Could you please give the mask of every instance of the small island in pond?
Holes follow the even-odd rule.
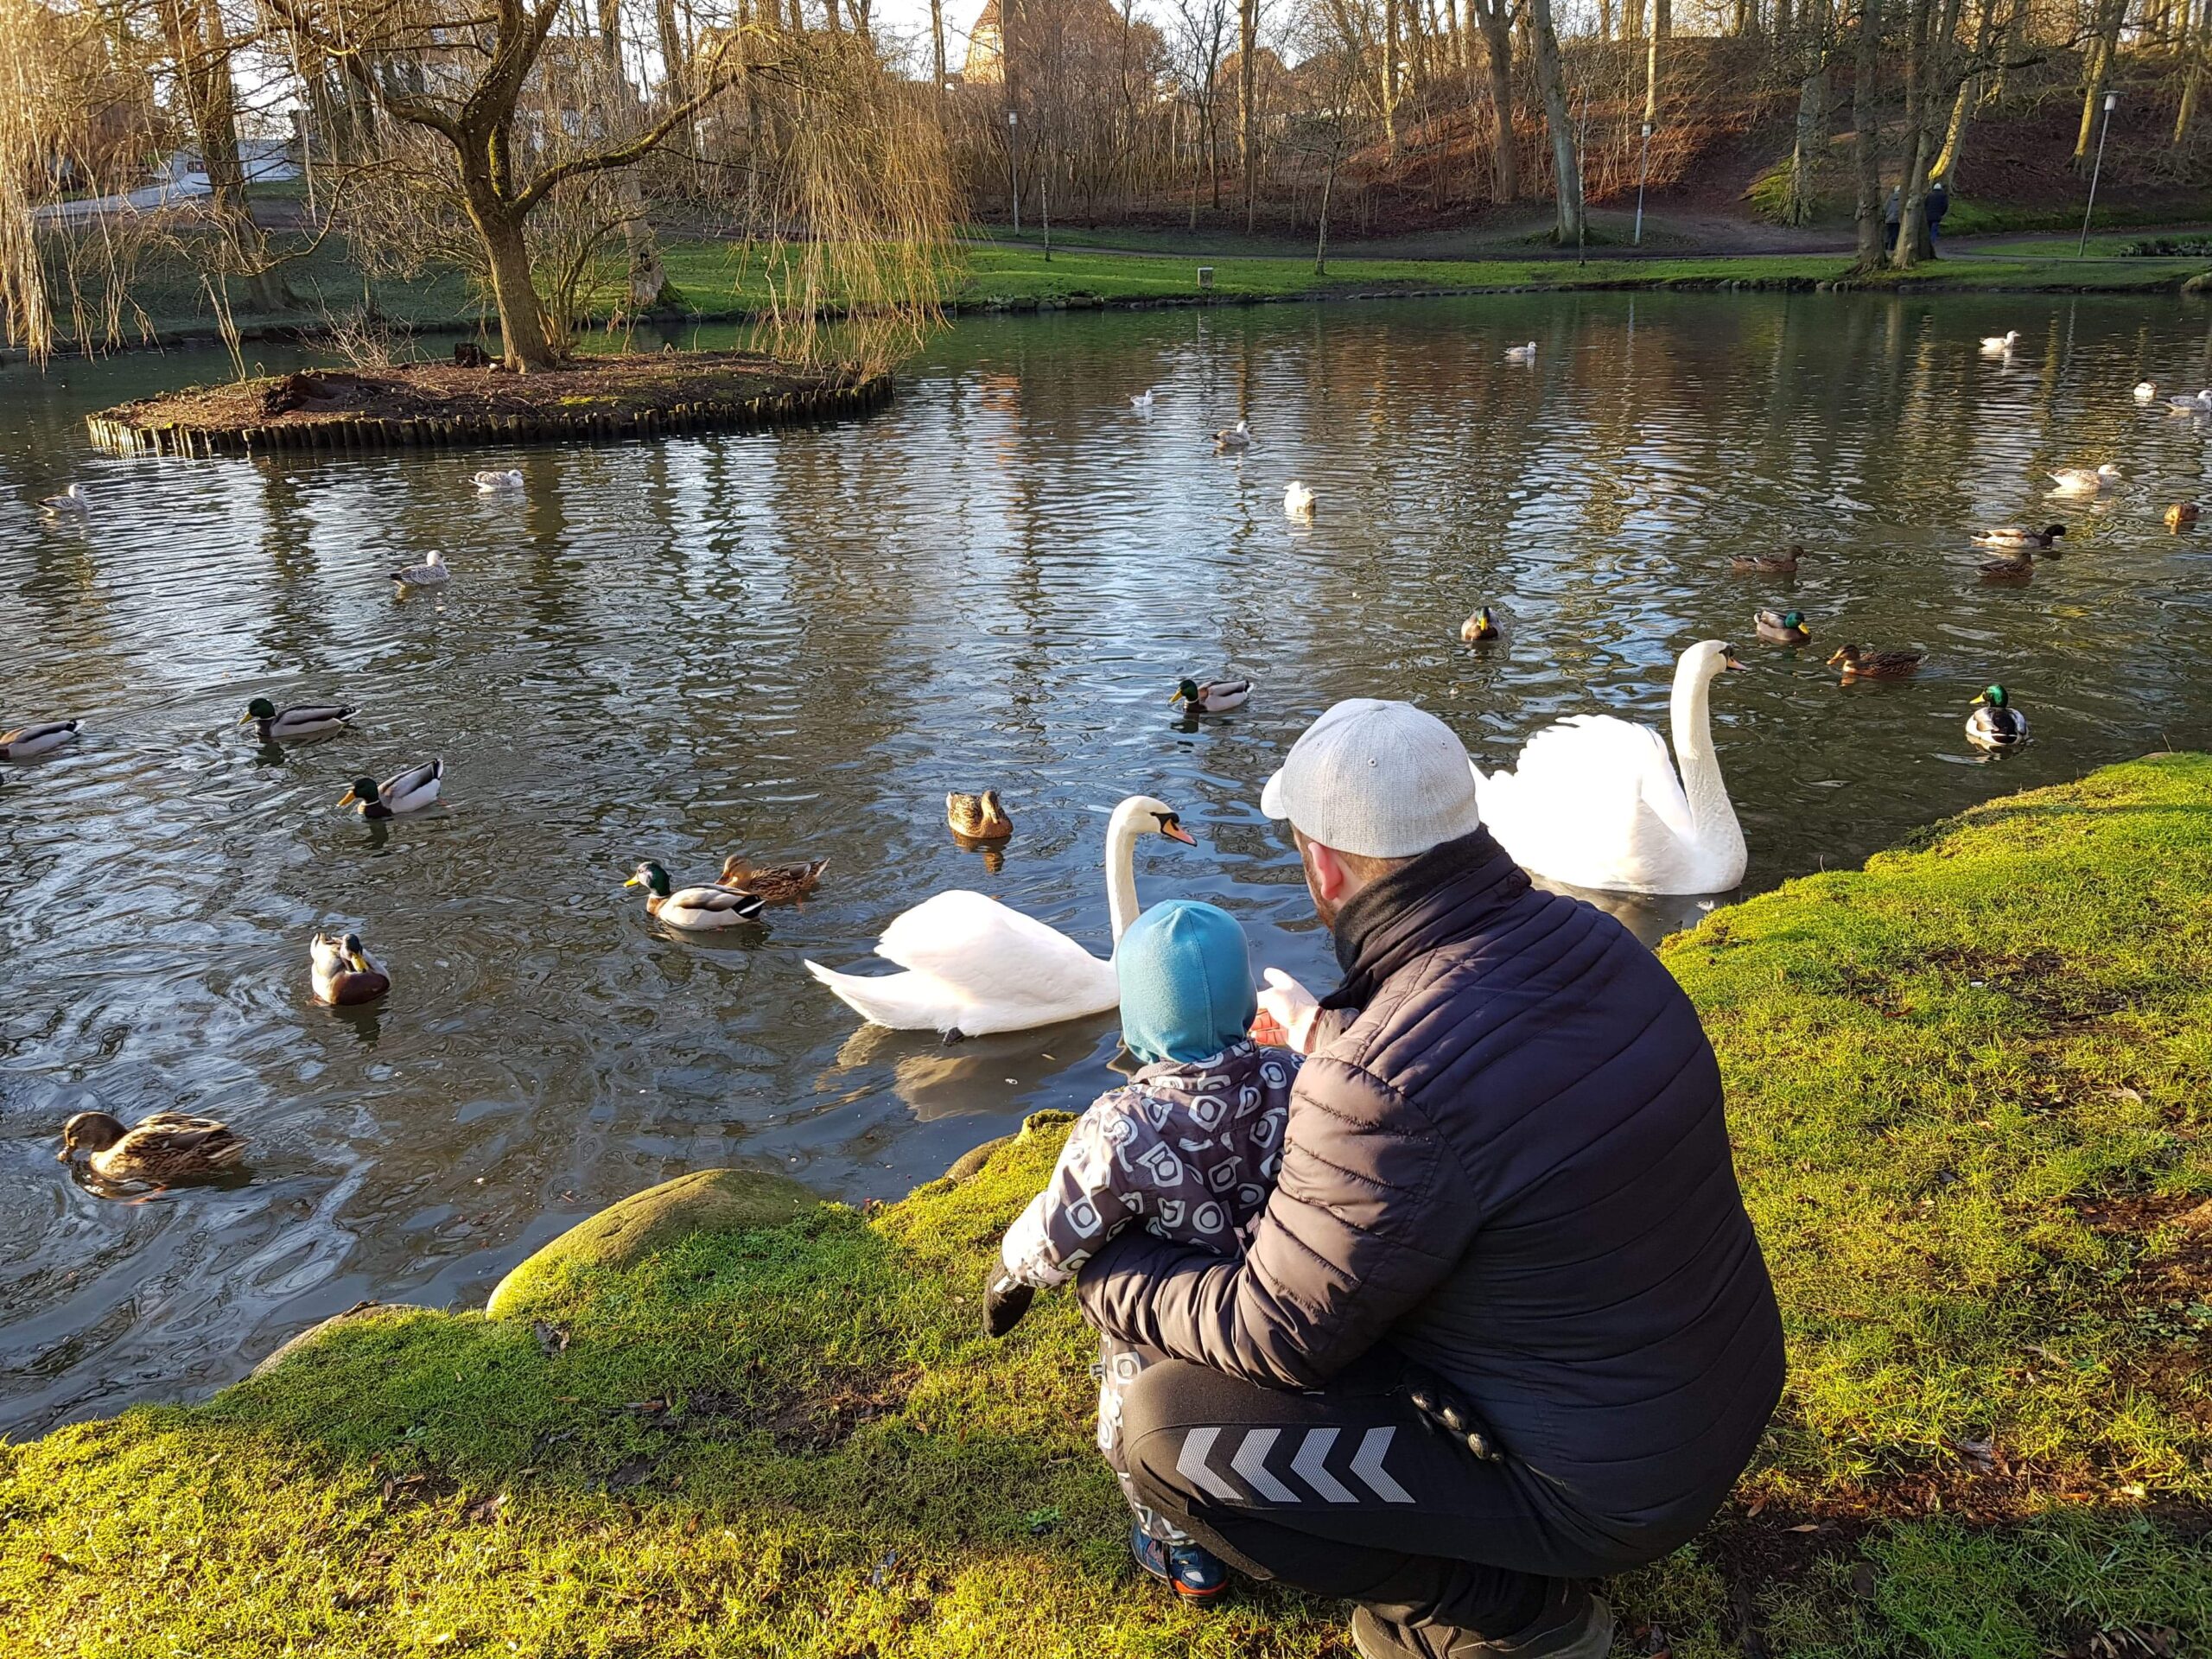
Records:
[[[455,363],[418,363],[386,367],[317,369],[179,390],[99,411],[86,422],[94,442],[119,454],[237,454],[276,450],[341,450],[561,440],[627,438],[693,431],[742,429],[866,413],[888,401],[892,377],[842,367],[816,368],[747,352],[668,352],[580,358],[526,374]]]

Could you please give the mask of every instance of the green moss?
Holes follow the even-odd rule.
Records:
[[[266,1374],[194,1407],[138,1410],[0,1450],[0,1627],[24,1653],[717,1655],[894,1659],[1197,1655],[1205,1659],[1315,1659],[1338,1654],[1338,1608],[1262,1590],[1207,1618],[1173,1608],[1123,1564],[1119,1501],[1090,1445],[1088,1341],[1067,1296],[1046,1296],[1006,1344],[976,1335],[980,1287],[996,1239],[1047,1171],[1067,1120],[1044,1115],[965,1170],[868,1217],[824,1205],[765,1229],[722,1224],[635,1256],[567,1260],[526,1319],[392,1309],[334,1328]],[[1655,1626],[1678,1659],[1740,1655],[1746,1615],[1777,1659],[2005,1659],[2046,1651],[2196,1652],[2212,1643],[2212,1420],[2202,1209],[2212,1179],[2212,756],[2161,756],[1987,805],[1849,874],[1816,876],[1718,913],[1663,952],[1703,1011],[1729,1079],[1739,1165],[1790,1327],[1791,1386],[1769,1446],[1729,1511],[1692,1547],[1611,1589],[1632,1631]]]

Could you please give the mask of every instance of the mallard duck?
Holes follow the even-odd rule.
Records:
[[[42,499],[39,505],[43,514],[51,518],[86,516],[89,509],[89,499],[81,484],[71,483],[61,493]]]
[[[354,805],[364,818],[382,819],[428,808],[439,798],[442,776],[442,759],[435,759],[402,772],[380,785],[371,777],[358,778],[338,804]]]
[[[0,760],[16,760],[30,759],[52,752],[73,740],[78,735],[81,722],[74,720],[35,722],[0,734]]]
[[[487,493],[520,490],[524,485],[524,475],[519,468],[503,470],[480,470],[473,474],[472,481],[478,493]]]
[[[2195,525],[2200,518],[2200,507],[2191,501],[2171,504],[2165,510],[2163,520],[2169,530],[2177,532]]]
[[[1980,563],[1977,568],[1980,578],[1985,582],[2023,583],[2031,580],[2034,568],[2033,548],[2022,547],[2005,556]]]
[[[802,900],[814,892],[829,861],[827,858],[784,866],[757,866],[740,854],[728,855],[716,884],[756,896],[766,905],[792,904]]]
[[[357,710],[349,705],[292,705],[278,710],[268,698],[253,698],[238,724],[254,726],[261,742],[292,741],[326,736],[344,728]]]
[[[91,1170],[105,1179],[162,1186],[212,1177],[240,1163],[245,1153],[246,1141],[219,1121],[175,1112],[156,1112],[129,1128],[110,1114],[96,1111],[74,1114],[64,1126],[62,1149],[56,1154],[58,1161],[71,1162],[76,1150],[86,1150]]]
[[[1198,683],[1187,677],[1180,682],[1170,702],[1186,703],[1192,711],[1210,714],[1224,713],[1243,706],[1249,699],[1252,685],[1249,680]]]
[[[690,931],[715,929],[752,921],[760,914],[764,901],[756,894],[715,885],[704,885],[673,889],[665,869],[655,861],[642,861],[624,886],[646,887],[648,912],[667,926]]]
[[[1251,441],[1248,421],[1240,419],[1234,427],[1219,429],[1213,435],[1217,449],[1242,449],[1249,448]]]
[[[1986,355],[2003,355],[2008,353],[2016,346],[2021,337],[2018,330],[2012,330],[2001,335],[1984,337],[1980,341],[1980,350]]]
[[[1147,389],[1143,391],[1130,396],[1129,402],[1133,409],[1140,413],[1149,414],[1154,406],[1155,392],[1154,389]]]
[[[451,580],[451,573],[439,552],[432,551],[426,555],[423,563],[395,569],[388,573],[391,581],[402,588],[443,585]]]
[[[1807,551],[1801,543],[1792,543],[1783,554],[1739,555],[1731,558],[1731,569],[1738,574],[1765,574],[1794,575],[1797,574],[1800,561]]]
[[[366,956],[363,942],[358,931],[335,936],[318,931],[310,942],[311,980],[317,1000],[331,1007],[358,1007],[384,997],[391,988],[390,977]]]
[[[1313,491],[1301,481],[1294,480],[1286,486],[1283,506],[1286,516],[1294,518],[1310,517],[1313,513],[1316,498]]]
[[[946,798],[947,823],[953,833],[969,841],[988,842],[1005,841],[1013,834],[1014,823],[1002,810],[996,789],[987,789],[980,794],[949,792]]]
[[[1975,698],[1976,706],[1965,725],[1967,737],[1977,747],[1992,750],[2012,747],[2027,741],[2028,725],[2025,716],[2012,705],[2008,694],[2001,685],[1992,684]]]
[[[2141,404],[2148,404],[2155,400],[2158,394],[2158,387],[2155,382],[2146,379],[2137,384],[2133,389],[2133,399]]]
[[[1484,606],[1479,607],[1464,621],[1459,633],[1463,642],[1471,645],[1497,642],[1503,639],[1503,633],[1490,607]]]
[[[1913,676],[1924,658],[1925,652],[1909,651],[1875,651],[1870,646],[1846,644],[1829,658],[1829,665],[1840,667],[1844,683],[1860,678],[1901,678]]]
[[[1533,340],[1509,347],[1503,353],[1504,360],[1514,363],[1533,363],[1536,357],[1538,350],[1538,343]]]
[[[1771,643],[1791,645],[1802,645],[1808,642],[1812,636],[1803,620],[1802,612],[1794,609],[1786,613],[1777,613],[1769,608],[1757,612],[1755,621],[1757,633],[1761,639]]]
[[[2064,524],[2054,523],[2039,531],[2020,526],[2004,526],[1974,533],[1970,539],[1975,545],[2000,548],[2033,548],[2049,550],[2054,549],[2055,542],[2069,534]]]
[[[2123,474],[2112,463],[2103,463],[2094,468],[2063,468],[2048,474],[2053,481],[2053,494],[2094,494],[2123,480]]]

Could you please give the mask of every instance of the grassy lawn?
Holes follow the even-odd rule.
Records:
[[[1730,1079],[1738,1160],[1790,1327],[1791,1386],[1770,1442],[1725,1516],[1689,1549],[1612,1587],[1631,1652],[1809,1659],[2183,1655],[2212,1645],[2212,757],[2184,754],[2107,769],[2078,785],[1998,800],[1855,873],[1818,875],[1715,915],[1664,953],[1702,1009]],[[626,1272],[571,1268],[541,1279],[503,1316],[400,1312],[343,1325],[257,1379],[194,1406],[140,1410],[0,1449],[0,1623],[16,1653],[710,1655],[896,1659],[1192,1655],[1213,1659],[1332,1659],[1340,1608],[1252,1589],[1212,1616],[1185,1613],[1130,1577],[1117,1498],[1090,1444],[1090,1351],[1068,1296],[1048,1296],[1006,1344],[976,1335],[981,1275],[995,1239],[1049,1166],[1061,1130],[1043,1122],[961,1183],[937,1182],[871,1217],[830,1205],[772,1231],[696,1235]]]

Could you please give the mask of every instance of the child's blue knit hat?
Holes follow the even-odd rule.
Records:
[[[1217,906],[1198,901],[1171,900],[1156,905],[1141,914],[1120,940],[1114,960],[1120,988],[1123,1042],[1141,1060],[1192,1063],[1215,1054],[1246,1036],[1257,1008],[1245,936],[1234,918]]]

